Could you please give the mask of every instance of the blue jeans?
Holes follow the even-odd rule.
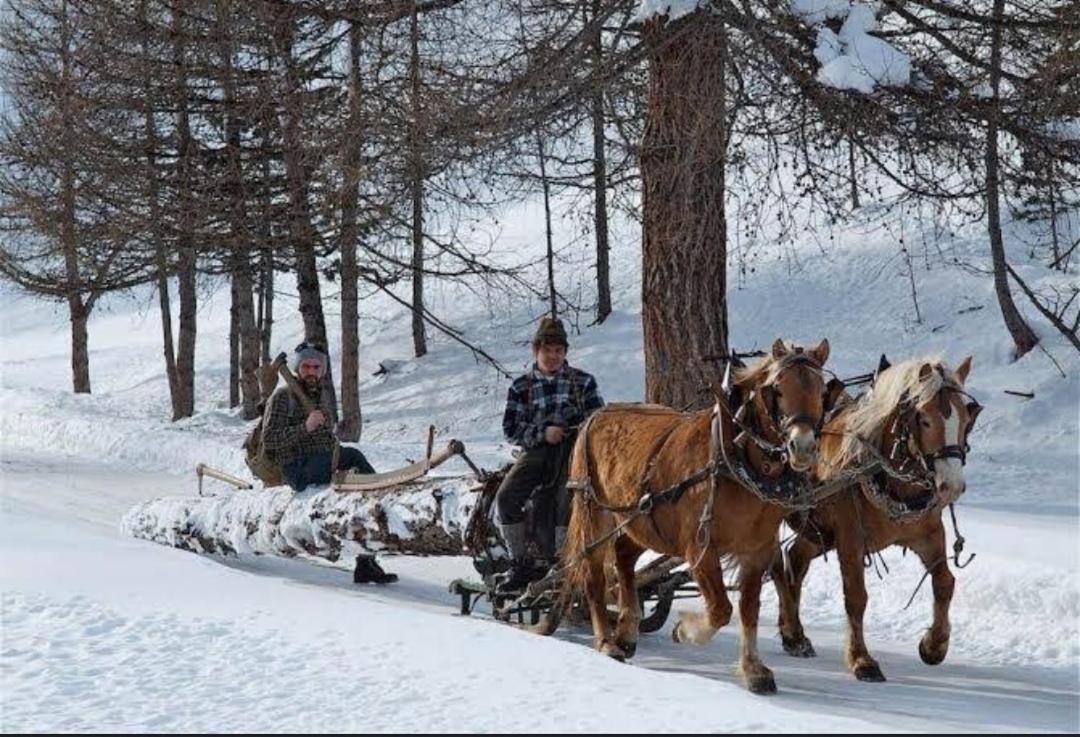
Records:
[[[282,471],[285,480],[294,491],[298,492],[310,485],[328,484],[331,480],[331,471],[332,453],[327,451],[300,457],[283,466]],[[372,474],[376,472],[359,449],[341,446],[338,459],[337,470],[353,469],[363,474]]]

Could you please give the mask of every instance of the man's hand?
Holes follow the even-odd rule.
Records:
[[[566,434],[566,428],[556,425],[548,425],[544,431],[544,438],[546,443],[554,445],[560,443],[564,438]]]
[[[311,433],[326,422],[325,415],[319,410],[313,410],[308,416],[305,422],[305,427],[308,433]]]

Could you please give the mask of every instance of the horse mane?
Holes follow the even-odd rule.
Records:
[[[794,356],[799,355],[809,359],[815,367],[816,362],[805,348],[797,347],[792,343],[785,340],[784,344],[788,352],[785,356],[779,359],[774,358],[770,353],[757,361],[745,367],[736,368],[733,373],[734,383],[739,386],[759,386],[770,383],[776,380],[778,374],[791,363]]]
[[[859,459],[863,452],[863,441],[875,446],[879,445],[887,422],[903,401],[911,401],[918,410],[933,401],[942,390],[947,388],[962,389],[961,383],[955,373],[944,364],[940,355],[932,355],[900,362],[888,368],[879,375],[871,391],[861,398],[846,415],[844,433],[838,456],[829,464],[835,467],[843,466]],[[924,379],[920,377],[921,367],[928,362],[933,368],[932,373]]]

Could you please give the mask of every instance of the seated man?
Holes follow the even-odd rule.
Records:
[[[331,467],[336,440],[332,429],[336,421],[336,410],[329,393],[321,391],[328,360],[324,349],[317,345],[305,342],[297,347],[292,367],[304,392],[317,409],[307,412],[299,399],[288,386],[279,387],[267,401],[263,424],[263,444],[268,456],[280,465],[285,480],[294,491],[300,492],[310,485],[329,484],[332,477]],[[353,581],[364,582],[389,583],[397,579],[397,575],[384,572],[372,556],[359,556]],[[352,469],[362,473],[376,473],[361,451],[350,447],[340,446],[336,470]]]
[[[594,377],[569,365],[566,361],[568,342],[561,320],[544,317],[531,343],[535,361],[530,371],[514,381],[509,389],[503,423],[505,437],[524,449],[496,492],[495,504],[501,532],[512,560],[509,576],[497,587],[503,591],[516,591],[544,574],[545,566],[536,566],[527,558],[527,536],[524,507],[535,490],[540,496],[538,502],[554,503],[554,530],[538,530],[539,543],[547,565],[558,555],[565,540],[570,510],[569,497],[566,487],[569,459],[577,429],[593,411],[603,406]]]

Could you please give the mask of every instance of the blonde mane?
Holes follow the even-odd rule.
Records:
[[[837,458],[829,464],[835,467],[844,466],[859,459],[863,452],[863,440],[874,447],[879,446],[887,421],[905,399],[914,402],[915,407],[920,409],[932,401],[945,388],[963,389],[957,375],[943,363],[939,354],[901,362],[890,367],[881,373],[871,391],[855,404],[853,409],[846,414],[845,432]],[[920,378],[920,372],[923,365],[929,363],[933,368],[932,373],[924,379]]]
[[[742,386],[760,386],[774,382],[781,371],[790,365],[792,356],[797,355],[795,345],[785,341],[784,345],[788,351],[786,355],[779,359],[774,358],[770,353],[756,362],[745,367],[735,369],[733,373],[735,384]],[[801,355],[811,359],[816,367],[816,362],[808,349],[802,348]]]

